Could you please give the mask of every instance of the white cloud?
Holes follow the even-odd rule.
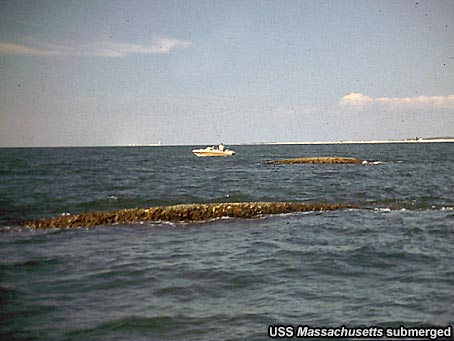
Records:
[[[165,54],[175,49],[181,49],[189,47],[191,42],[170,38],[160,38],[155,40],[149,45],[113,42],[107,41],[89,44],[69,44],[65,45],[41,44],[29,45],[4,42],[0,42],[0,54],[37,56],[90,56],[110,58],[120,58],[129,55]]]
[[[36,48],[18,44],[10,43],[0,43],[0,54],[18,55],[41,56],[61,55],[60,51],[55,50],[51,50],[44,48]]]
[[[355,110],[361,110],[371,105],[378,105],[388,109],[420,109],[424,108],[443,109],[454,109],[454,94],[443,96],[427,96],[405,97],[381,97],[375,98],[367,96],[361,93],[351,93],[340,98],[339,105],[342,107],[346,107]]]
[[[123,57],[130,54],[140,54],[144,55],[153,54],[164,54],[169,52],[174,49],[180,49],[188,47],[191,43],[189,42],[176,39],[162,38],[157,40],[153,43],[149,45],[132,44],[124,43],[119,43],[105,42],[101,43],[98,47],[94,47],[93,51],[93,55],[104,57]]]
[[[343,96],[340,101],[339,104],[344,107],[351,107],[356,109],[360,109],[360,108],[365,106],[368,104],[372,103],[373,99],[373,98],[364,95],[360,93],[350,93],[350,94]]]

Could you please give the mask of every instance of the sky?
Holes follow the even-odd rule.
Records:
[[[0,5],[0,147],[69,146],[102,146],[135,144],[194,145],[303,141],[374,140],[454,136],[454,1],[406,1],[240,0],[208,1],[139,0],[135,1],[99,0],[63,1],[27,0],[15,1],[1,0]]]

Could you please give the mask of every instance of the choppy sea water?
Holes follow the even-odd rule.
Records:
[[[168,147],[64,148],[0,149],[0,339],[19,340],[268,340],[268,325],[300,325],[321,326],[444,327],[454,324],[454,143],[415,143],[411,144],[341,145],[233,146],[238,155],[228,158],[197,158],[191,154],[192,146]],[[87,229],[34,231],[17,225],[22,220],[89,211],[190,203],[276,200],[357,204],[362,209],[277,215],[245,220],[229,219],[189,224],[150,223],[108,226]],[[348,156],[383,162],[375,165],[266,165],[265,160],[304,156]]]

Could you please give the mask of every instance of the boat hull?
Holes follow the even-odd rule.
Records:
[[[196,149],[192,150],[192,151],[196,156],[201,157],[224,157],[231,156],[235,154],[235,152],[231,150],[226,150],[222,151],[218,150]]]

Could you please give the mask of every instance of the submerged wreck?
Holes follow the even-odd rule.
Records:
[[[127,209],[103,212],[89,212],[71,215],[60,216],[52,218],[27,221],[22,223],[23,226],[29,227],[37,229],[91,227],[100,225],[127,224],[143,222],[158,222],[162,221],[171,222],[197,222],[218,219],[223,217],[242,218],[253,218],[265,215],[296,212],[319,211],[324,211],[351,208],[357,208],[351,205],[344,204],[306,203],[277,202],[242,202],[238,203],[183,204],[145,208]]]
[[[268,164],[273,164],[277,165],[282,164],[364,164],[368,161],[357,158],[347,157],[304,157],[302,158],[293,158],[289,159],[273,160],[267,161]]]

